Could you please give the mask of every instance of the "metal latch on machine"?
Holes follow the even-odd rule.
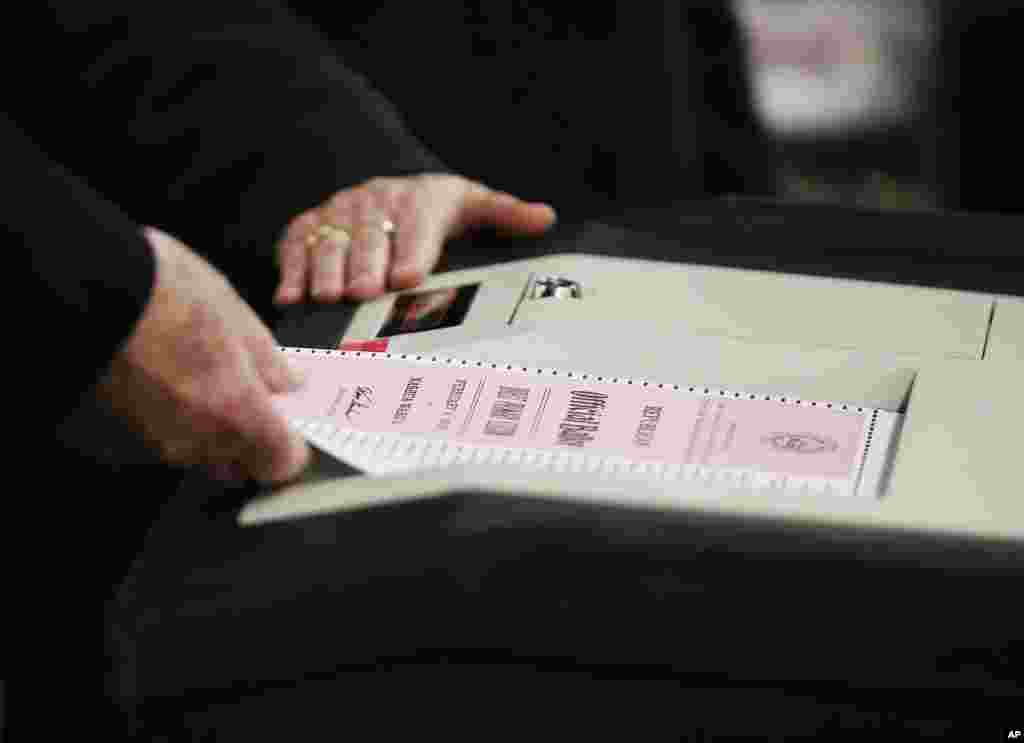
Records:
[[[528,294],[529,299],[560,299],[571,298],[578,299],[582,298],[582,287],[579,282],[560,276],[539,276],[534,278]]]

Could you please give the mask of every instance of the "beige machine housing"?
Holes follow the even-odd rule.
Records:
[[[432,495],[484,482],[499,490],[512,487],[541,497],[600,498],[661,508],[698,509],[791,522],[939,533],[1018,542],[1024,539],[1024,495],[1016,480],[1024,406],[1024,300],[996,295],[695,265],[572,254],[556,255],[434,275],[416,292],[479,283],[475,298],[459,326],[396,336],[392,347],[408,353],[431,353],[661,381],[844,402],[905,413],[903,430],[897,439],[888,487],[880,497],[855,503],[839,499],[734,494],[710,500],[688,494],[627,486],[598,488],[572,479],[499,477],[472,470],[382,479],[308,480],[253,503],[241,515],[244,524]],[[391,294],[360,306],[344,335],[346,340],[377,337],[398,295]],[[554,283],[565,288],[544,295]]]

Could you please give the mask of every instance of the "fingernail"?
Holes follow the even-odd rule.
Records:
[[[402,264],[393,268],[391,272],[391,283],[401,288],[419,283],[420,279],[420,272],[417,266],[413,264]]]

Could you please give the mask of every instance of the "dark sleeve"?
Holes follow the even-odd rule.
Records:
[[[20,299],[16,312],[7,319],[9,349],[5,356],[27,361],[18,365],[17,398],[31,402],[33,423],[45,430],[66,414],[103,371],[121,343],[130,334],[149,297],[154,275],[153,253],[135,224],[87,185],[47,157],[15,124],[0,114],[0,191],[5,194],[4,214],[0,222],[4,247],[17,255],[14,275],[7,288]]]
[[[90,3],[50,2],[28,31],[61,59],[15,84],[14,110],[78,172],[88,173],[99,189],[140,222],[162,226],[217,262],[236,280],[237,259],[258,260],[271,272],[269,257],[274,240],[290,218],[343,188],[373,177],[443,170],[445,166],[408,132],[398,113],[367,81],[347,68],[323,36],[278,4],[264,0],[225,0],[203,3],[140,3],[135,0],[99,0]]]

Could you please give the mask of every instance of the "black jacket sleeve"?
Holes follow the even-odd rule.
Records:
[[[28,5],[11,25],[25,43],[4,45],[0,58],[7,73],[2,134],[4,192],[14,194],[14,205],[2,219],[6,238],[29,255],[28,284],[36,307],[50,307],[37,318],[35,338],[55,339],[86,326],[90,340],[85,353],[68,356],[61,376],[64,395],[47,391],[53,412],[94,380],[143,308],[152,279],[152,259],[136,225],[154,224],[179,237],[220,266],[251,301],[269,301],[277,271],[271,259],[272,245],[289,219],[340,189],[376,176],[445,170],[444,165],[407,131],[396,110],[361,77],[349,70],[318,32],[275,3],[264,0],[224,0],[201,3],[140,3],[135,0],[98,0],[86,3],[52,1]]]
[[[27,359],[27,364],[17,364],[17,397],[32,401],[31,423],[55,422],[68,412],[85,389],[89,387],[130,332],[149,297],[154,271],[153,253],[135,224],[94,190],[49,158],[7,118],[0,115],[0,191],[5,195],[4,216],[0,226],[5,247],[28,262],[15,261],[15,275],[9,285],[20,301],[17,311],[7,318],[8,357]]]
[[[36,10],[24,28],[35,47],[57,57],[59,63],[32,68],[32,74],[14,82],[10,110],[56,159],[78,172],[140,223],[160,225],[221,266],[249,298],[268,298],[276,271],[270,259],[273,243],[289,219],[339,190],[373,177],[445,170],[444,165],[408,132],[397,111],[362,77],[349,70],[321,34],[277,3],[264,0],[218,0],[202,3],[140,3],[135,0],[98,0],[86,3],[49,1]]]

